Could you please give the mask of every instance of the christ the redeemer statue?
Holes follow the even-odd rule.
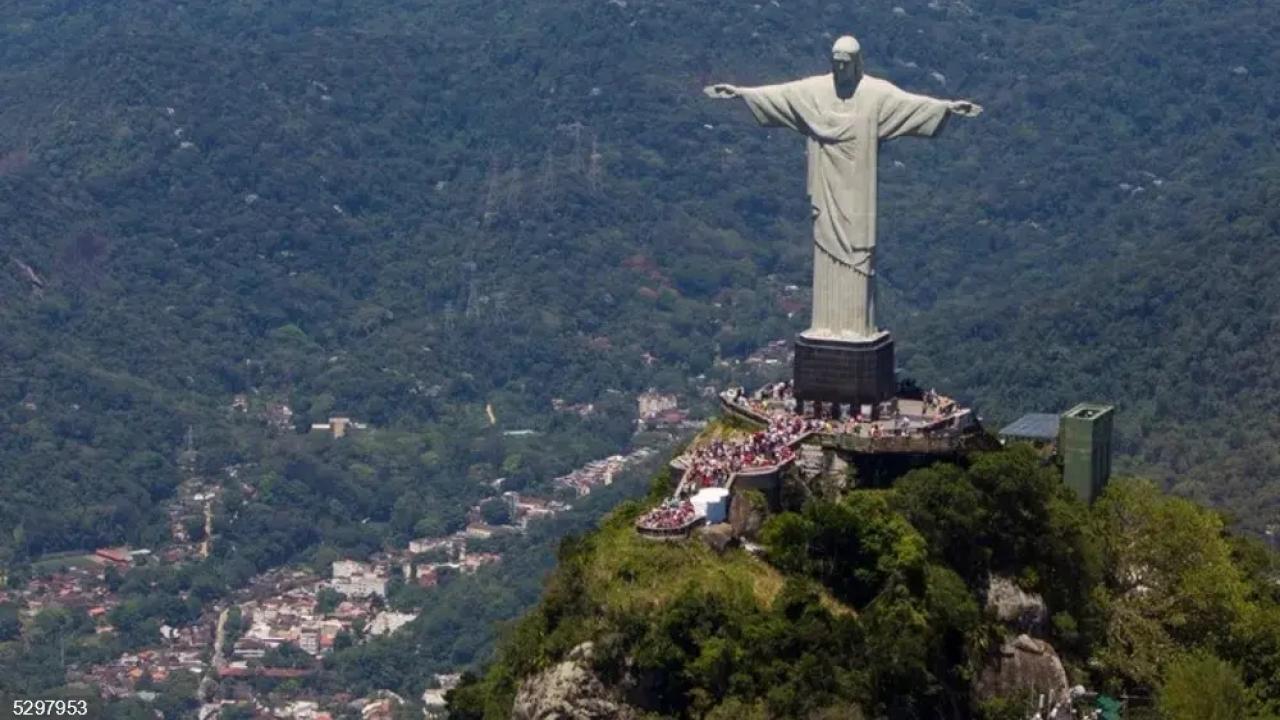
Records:
[[[884,334],[876,326],[874,310],[874,251],[876,240],[876,201],[878,142],[904,136],[930,137],[939,132],[950,113],[973,118],[982,112],[981,106],[965,100],[942,100],[905,92],[887,81],[864,74],[860,45],[852,36],[842,36],[832,47],[832,72],[781,84],[747,88],[717,83],[704,91],[715,98],[743,98],[761,126],[791,128],[807,137],[807,188],[812,206],[815,249],[812,324],[801,336],[813,340],[869,342]]]

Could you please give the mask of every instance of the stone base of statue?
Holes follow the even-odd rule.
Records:
[[[796,336],[794,346],[794,396],[798,401],[843,404],[847,404],[854,413],[863,405],[874,406],[895,396],[897,389],[895,373],[893,339],[886,331],[865,340],[847,340],[810,337],[802,333]]]

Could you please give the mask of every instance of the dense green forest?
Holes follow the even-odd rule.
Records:
[[[831,33],[852,30],[862,36],[873,71],[915,90],[979,99],[990,110],[979,122],[956,124],[937,142],[902,141],[887,148],[882,175],[884,321],[897,332],[907,373],[977,401],[992,422],[1094,396],[1121,404],[1122,447],[1135,467],[1236,512],[1254,528],[1276,509],[1272,356],[1277,167],[1274,17],[1262,3],[1115,6],[1098,2],[827,6],[630,3],[350,3],[333,0],[176,7],[154,2],[31,2],[11,9],[0,32],[0,201],[6,267],[0,274],[4,496],[5,548],[34,553],[134,537],[176,482],[173,463],[187,425],[199,428],[211,467],[254,453],[222,413],[233,393],[254,390],[303,410],[336,408],[380,424],[466,433],[457,418],[489,400],[509,426],[544,423],[549,396],[593,401],[607,388],[680,387],[722,355],[735,356],[800,326],[781,312],[780,283],[806,284],[808,261],[799,139],[755,128],[741,108],[707,102],[695,91],[705,81],[769,82],[819,70]]]
[[[718,554],[698,539],[668,544],[641,539],[631,526],[646,504],[632,501],[618,508],[595,533],[565,541],[542,601],[507,636],[494,663],[451,695],[451,719],[510,718],[517,691],[549,681],[537,674],[561,662],[584,642],[594,646],[587,665],[606,689],[591,697],[628,705],[633,717],[744,718],[966,718],[1026,720],[1037,700],[1014,693],[986,697],[975,689],[1012,631],[983,603],[992,576],[1012,577],[1021,588],[1042,594],[1051,620],[1038,633],[1056,647],[1071,683],[1137,698],[1128,717],[1166,720],[1261,719],[1280,717],[1280,594],[1276,586],[1277,556],[1256,540],[1230,536],[1219,514],[1187,500],[1164,494],[1149,481],[1117,477],[1093,506],[1086,506],[1062,484],[1060,472],[1024,445],[909,472],[889,490],[856,490],[838,498],[811,497],[802,506],[770,517],[760,534],[767,563],[737,548]],[[650,502],[671,486],[659,479]]]
[[[44,554],[124,542],[149,546],[167,535],[163,509],[186,474],[179,463],[190,428],[198,451],[194,474],[226,485],[212,563],[181,571],[171,587],[219,596],[262,568],[396,543],[419,531],[457,528],[459,508],[484,494],[478,482],[505,475],[529,487],[629,442],[633,393],[651,386],[683,392],[742,379],[722,364],[804,326],[810,257],[800,139],[756,127],[742,107],[707,101],[697,90],[707,82],[767,83],[822,71],[831,38],[848,30],[860,36],[872,71],[912,90],[977,100],[988,112],[930,142],[903,140],[886,147],[881,169],[882,321],[896,332],[903,374],[977,404],[989,424],[1088,398],[1117,402],[1122,466],[1231,512],[1240,526],[1257,532],[1280,511],[1275,413],[1280,181],[1277,15],[1267,3],[935,2],[861,4],[523,0],[519,2],[286,0],[185,5],[146,0],[34,0],[7,7],[0,22],[0,405],[0,562],[17,583]],[[367,439],[341,447],[267,426],[264,412],[288,404],[295,429],[340,412],[378,427]],[[590,419],[550,412],[553,397],[600,407]],[[431,662],[470,661],[473,653],[439,651]],[[138,616],[147,622],[180,609],[155,606]],[[546,568],[551,539],[528,562]],[[239,394],[250,397],[251,413],[230,410]]]

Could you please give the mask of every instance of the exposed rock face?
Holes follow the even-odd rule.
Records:
[[[809,493],[825,499],[838,499],[850,488],[849,461],[838,452],[815,445],[806,444],[799,447],[797,468],[799,478],[805,485]]]
[[[980,674],[974,689],[976,697],[981,701],[1002,697],[1013,697],[1043,694],[1055,700],[1065,697],[1069,691],[1066,674],[1060,659],[1050,644],[1024,634],[1006,641],[1001,647],[999,654],[990,658]]]
[[[769,514],[767,501],[762,494],[750,492],[740,492],[734,494],[730,502],[729,522],[736,536],[752,540],[756,539]]]
[[[718,553],[723,553],[735,544],[736,538],[732,527],[726,523],[719,523],[714,525],[706,526],[698,529],[696,533],[711,549]]]
[[[572,650],[566,660],[525,679],[521,684],[515,699],[511,716],[513,720],[632,720],[638,716],[635,710],[619,701],[615,693],[606,687],[591,667],[592,643],[585,643]]]
[[[802,444],[798,449],[798,461],[792,468],[782,474],[782,480],[778,501],[781,510],[797,511],[809,500],[814,498],[836,502],[857,483],[852,481],[849,461],[837,452],[814,445]]]
[[[1016,585],[1012,579],[1000,576],[992,576],[989,581],[986,597],[986,607],[993,612],[999,621],[1021,632],[1033,634],[1042,634],[1048,625],[1049,613],[1043,598],[1038,594],[1026,592]]]

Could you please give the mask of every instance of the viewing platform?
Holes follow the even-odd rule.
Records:
[[[920,398],[896,397],[881,404],[874,419],[849,414],[847,409],[838,417],[797,416],[795,400],[789,395],[787,383],[776,383],[749,395],[739,388],[720,393],[720,404],[726,413],[754,425],[765,426],[781,415],[804,417],[810,422],[810,429],[801,440],[857,454],[902,454],[945,455],[969,450],[982,435],[981,428],[971,408],[962,407],[953,399],[931,392]]]
[[[848,407],[808,404],[809,413],[800,414],[788,383],[773,383],[750,395],[740,388],[720,393],[720,403],[726,414],[759,429],[740,437],[704,440],[670,462],[681,475],[672,498],[636,521],[637,532],[655,539],[685,538],[699,523],[720,521],[736,491],[759,490],[776,495],[785,473],[797,462],[805,445],[820,453],[839,453],[855,456],[895,456],[904,458],[954,455],[984,446],[985,434],[970,408],[964,408],[952,399],[933,392],[923,393],[921,398],[893,398],[879,405],[868,417],[851,413]],[[725,506],[708,505],[704,497],[707,492],[719,492]],[[719,517],[708,518],[709,512]]]
[[[691,500],[672,497],[638,519],[635,524],[637,532],[648,539],[657,540],[677,540],[686,538],[693,530],[706,522],[705,507],[700,515]]]

